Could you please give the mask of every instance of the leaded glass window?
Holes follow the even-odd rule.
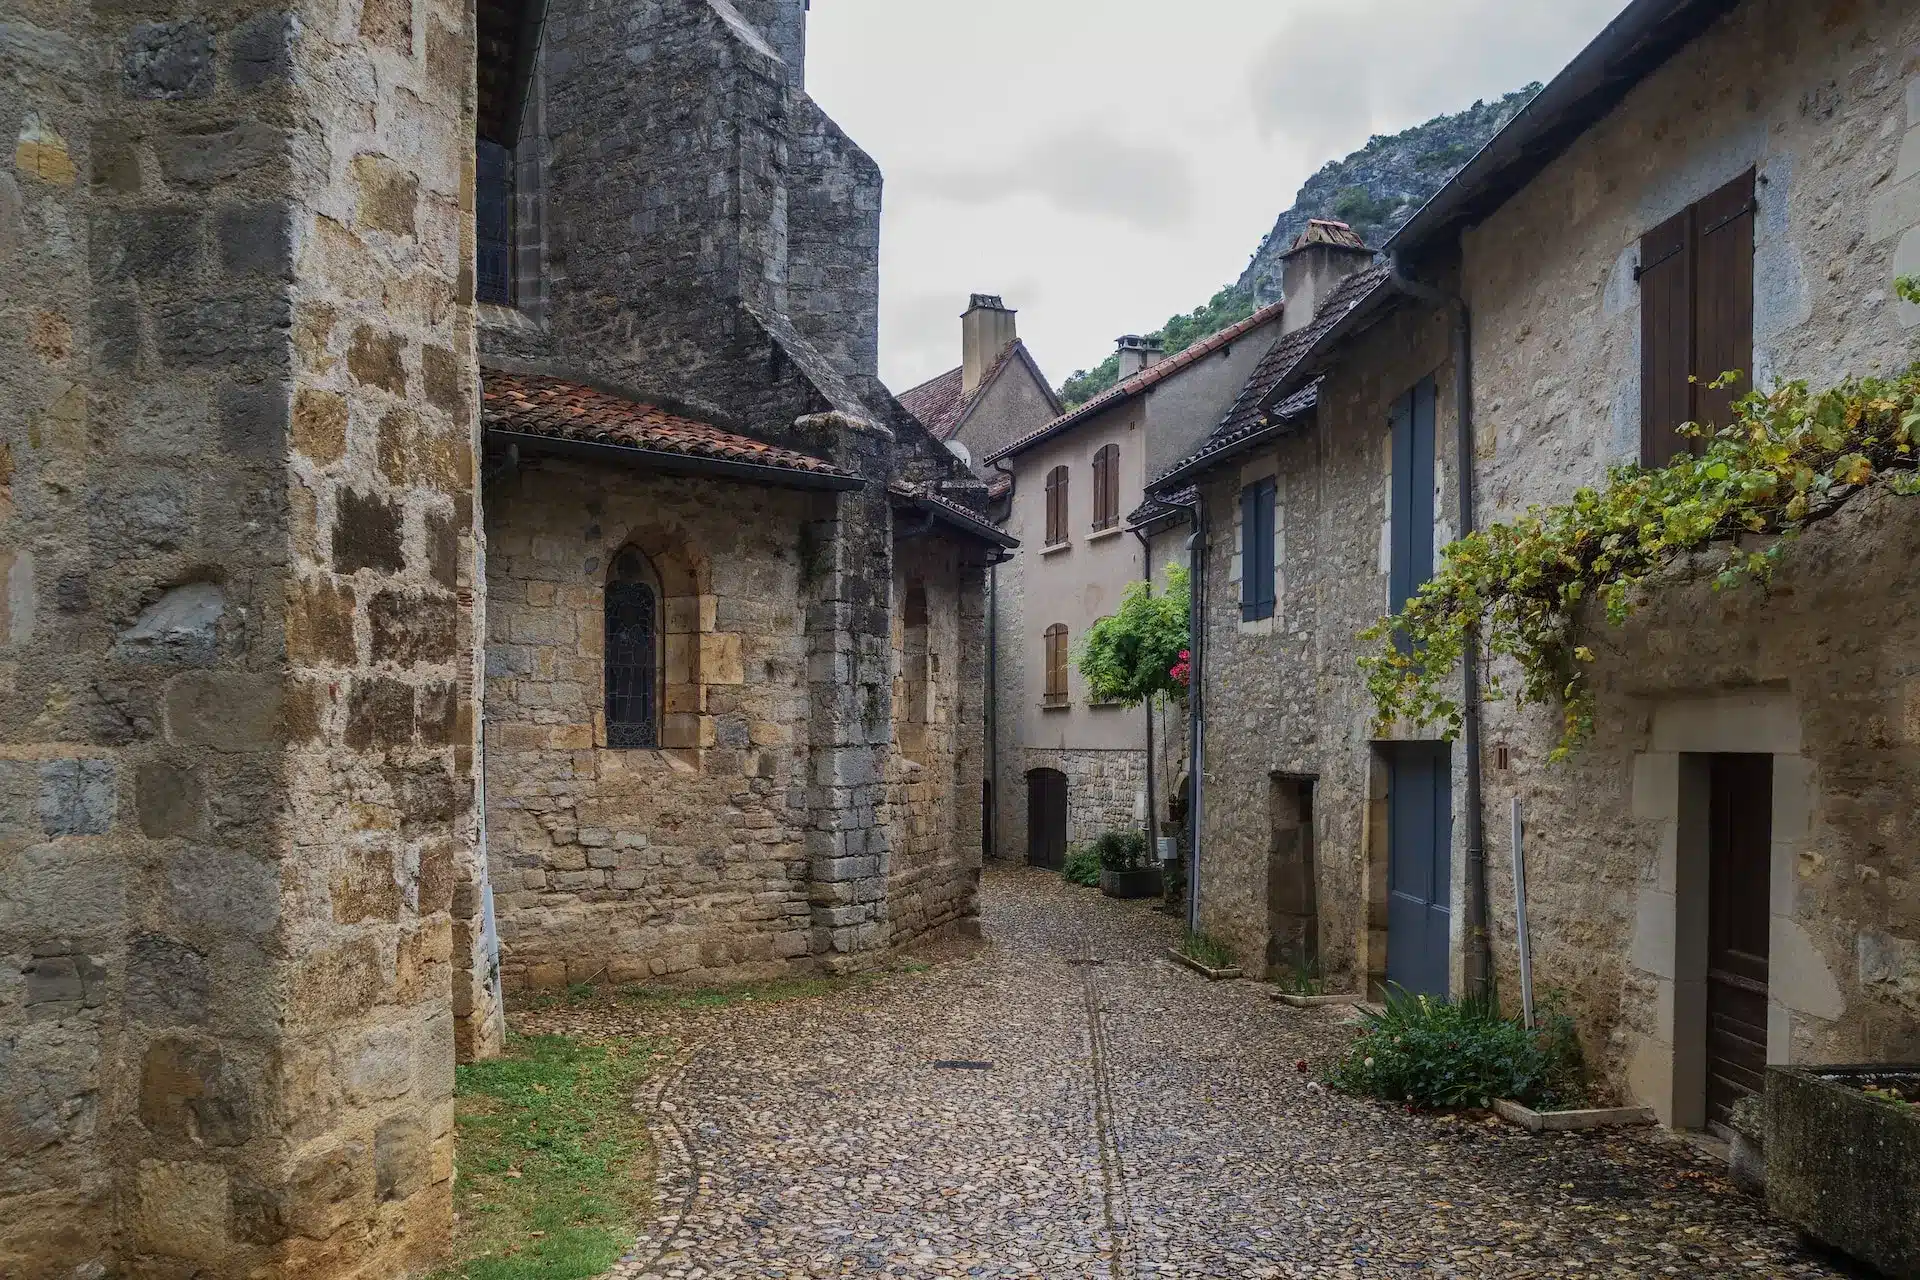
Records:
[[[605,710],[609,748],[649,748],[658,746],[659,657],[660,653],[658,618],[659,594],[654,576],[641,553],[629,549],[617,556],[605,590]]]

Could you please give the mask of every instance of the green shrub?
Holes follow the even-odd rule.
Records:
[[[1236,955],[1230,947],[1202,933],[1188,931],[1181,944],[1183,953],[1207,968],[1220,969],[1233,967],[1237,961]]]
[[[1063,868],[1063,877],[1071,884],[1098,887],[1102,861],[1092,845],[1081,843],[1070,847]]]
[[[1317,958],[1300,965],[1290,965],[1282,967],[1275,972],[1272,980],[1279,989],[1289,994],[1303,996],[1317,996],[1325,994],[1325,985]]]
[[[1454,1003],[1394,990],[1381,1013],[1366,1013],[1363,1033],[1326,1075],[1327,1082],[1342,1091],[1425,1108],[1487,1107],[1496,1099],[1508,1098],[1537,1109],[1562,1109],[1579,1104],[1585,1097],[1585,1070],[1572,1022],[1551,998],[1544,1004],[1538,1026],[1530,1032],[1518,1018],[1503,1018],[1493,1000],[1476,997]]]
[[[1148,847],[1145,834],[1138,830],[1107,831],[1095,839],[1092,848],[1102,869],[1113,871],[1127,871],[1139,869],[1148,865]]]

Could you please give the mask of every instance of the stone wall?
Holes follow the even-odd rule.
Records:
[[[800,532],[813,498],[795,491],[681,478],[548,459],[528,464],[489,493],[488,801],[490,846],[509,987],[551,987],[588,980],[623,984],[665,977],[716,980],[762,976],[811,951],[806,833],[809,714]],[[665,751],[607,748],[603,672],[603,585],[614,554],[632,544],[648,554],[664,590]]]
[[[447,1244],[451,1224],[454,886],[481,884],[472,811],[475,416],[467,217],[473,54],[467,15],[435,0],[411,9],[377,3],[189,12],[44,6],[11,27],[0,60],[11,162],[0,182],[0,549],[8,584],[0,691],[0,1271],[10,1275],[388,1276],[420,1270]]]
[[[1369,819],[1369,797],[1379,784],[1371,712],[1356,661],[1365,650],[1355,636],[1388,611],[1390,452],[1389,405],[1428,373],[1439,380],[1434,544],[1452,539],[1453,401],[1445,320],[1432,314],[1401,312],[1361,338],[1323,384],[1318,415],[1262,453],[1236,459],[1202,484],[1208,531],[1203,673],[1207,713],[1199,881],[1199,923],[1245,958],[1265,956],[1270,939],[1268,872],[1273,833],[1269,796],[1276,776],[1313,780],[1319,957],[1331,990],[1357,989],[1385,972],[1385,865]],[[1276,479],[1276,610],[1272,620],[1240,621],[1237,518],[1240,488],[1270,475]],[[1464,865],[1463,824],[1455,824],[1455,881]]]
[[[920,539],[896,542],[893,619],[895,668],[893,708],[895,748],[889,764],[892,853],[888,876],[888,916],[895,942],[905,942],[944,929],[974,915],[981,862],[981,783],[984,771],[983,700],[985,687],[983,571],[951,545]]]

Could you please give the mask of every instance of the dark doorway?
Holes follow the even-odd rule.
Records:
[[[1268,864],[1268,943],[1266,960],[1270,977],[1287,971],[1304,976],[1318,971],[1318,931],[1314,847],[1313,788],[1312,780],[1274,776],[1269,783],[1270,842]]]
[[[1707,1120],[1710,1127],[1726,1130],[1734,1103],[1763,1089],[1766,1059],[1769,950],[1772,781],[1773,761],[1770,755],[1726,754],[1712,756],[1709,767],[1707,1021],[1706,1032]]]
[[[1055,870],[1063,870],[1067,844],[1067,779],[1063,773],[1050,769],[1035,769],[1028,773],[1028,861],[1033,866]]]
[[[1450,747],[1447,743],[1394,743],[1387,746],[1389,769],[1388,842],[1389,846],[1387,980],[1411,993],[1445,998],[1449,993],[1451,821]]]

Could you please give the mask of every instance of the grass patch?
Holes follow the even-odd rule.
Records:
[[[561,1036],[514,1036],[502,1058],[460,1066],[456,1074],[456,1263],[439,1273],[440,1280],[586,1280],[605,1271],[630,1247],[651,1207],[651,1151],[641,1119],[633,1110],[633,1092],[651,1064],[654,1046],[645,1040],[596,1044]]]
[[[1230,947],[1202,933],[1189,931],[1185,934],[1181,946],[1182,953],[1209,969],[1222,969],[1234,967],[1237,963],[1236,955]]]

